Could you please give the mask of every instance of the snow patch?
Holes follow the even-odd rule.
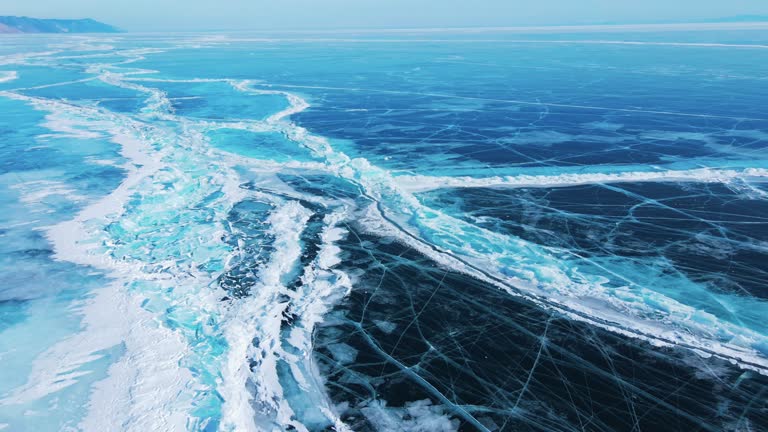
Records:
[[[386,401],[373,401],[360,410],[363,414],[374,426],[380,432],[388,431],[421,432],[456,432],[461,422],[447,415],[443,407],[438,405],[433,405],[429,399],[405,403],[403,408],[386,407]]]
[[[17,79],[19,74],[15,71],[0,71],[0,83],[3,83],[13,81]]]
[[[574,173],[554,175],[529,175],[488,177],[482,178],[468,177],[399,176],[394,179],[403,189],[412,193],[423,192],[443,188],[511,187],[517,188],[528,187],[561,187],[592,184],[632,182],[682,182],[686,181],[704,183],[729,183],[740,179],[761,178],[768,178],[768,169],[760,168],[732,169],[700,168],[701,169],[624,172],[610,173],[588,173],[584,174]]]

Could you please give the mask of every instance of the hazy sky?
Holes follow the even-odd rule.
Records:
[[[71,18],[90,17],[129,30],[302,29],[334,28],[494,26],[547,25],[602,23],[650,22],[682,20],[687,21],[741,15],[768,15],[768,0],[269,0],[0,0],[0,15],[23,15],[46,18]]]

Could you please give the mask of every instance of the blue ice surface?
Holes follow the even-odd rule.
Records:
[[[89,163],[89,159],[110,160],[119,165],[122,159],[112,143],[96,140],[85,141],[66,137],[44,137],[51,132],[41,126],[44,114],[18,101],[2,99],[0,105],[3,144],[1,149],[3,165],[0,171],[0,199],[2,203],[0,257],[2,269],[0,296],[0,349],[3,353],[3,367],[0,373],[0,392],[6,394],[25,384],[35,359],[52,346],[80,329],[80,318],[72,308],[73,304],[88,298],[94,290],[108,283],[108,275],[63,261],[53,259],[53,251],[43,232],[46,227],[74,217],[85,204],[109,193],[122,181],[123,173],[120,168]],[[106,369],[119,355],[121,347],[117,347],[86,366],[92,372],[63,395],[50,395],[20,407],[3,407],[3,422],[11,425],[12,430],[55,430],[84,415],[85,407],[80,403],[87,398],[92,384],[106,376]],[[32,202],[23,202],[24,195],[43,192],[42,196]]]
[[[0,47],[0,417],[0,431],[66,430],[95,414],[131,430],[145,420],[89,411],[96,383],[110,383],[110,367],[133,356],[121,343],[81,355],[91,359],[74,368],[74,384],[19,400],[38,366],[56,361],[54,349],[93,329],[84,328],[83,304],[121,285],[158,327],[178,336],[186,348],[176,365],[191,377],[179,390],[178,404],[156,406],[140,395],[113,410],[118,413],[140,402],[149,404],[152,419],[173,408],[184,410],[189,430],[231,430],[234,419],[226,407],[235,393],[250,401],[245,416],[260,428],[304,426],[319,431],[339,420],[358,430],[592,430],[654,429],[757,430],[767,427],[768,315],[768,105],[768,33],[756,30],[612,34],[423,33],[341,34],[126,35],[119,38],[9,36]],[[79,257],[57,255],[49,231],[121,188],[117,210],[81,222],[98,235],[90,251],[99,260],[134,265],[133,278],[79,263]],[[685,180],[590,182],[589,175],[694,170]],[[552,180],[564,174],[587,176],[573,184],[482,185],[487,177],[538,176]],[[234,383],[228,356],[240,341],[249,344],[241,361],[249,380]],[[274,119],[298,98],[310,104],[288,118]],[[468,189],[445,181],[466,176],[481,182]],[[322,267],[328,246],[339,259],[330,270]],[[150,159],[130,161],[138,141]],[[372,208],[382,213],[383,226],[366,219]],[[336,226],[346,234],[332,241],[323,232]],[[289,211],[296,204],[309,213],[305,222]],[[269,394],[276,381],[285,403]],[[296,347],[302,333],[315,345]],[[337,212],[347,212],[340,223],[329,222]]]

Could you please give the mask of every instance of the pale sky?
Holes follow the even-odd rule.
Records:
[[[0,15],[23,15],[44,18],[75,18],[90,17],[130,31],[197,30],[275,30],[365,28],[458,27],[484,26],[570,25],[604,23],[635,23],[667,21],[691,21],[745,15],[768,15],[768,0],[270,0],[0,0]]]

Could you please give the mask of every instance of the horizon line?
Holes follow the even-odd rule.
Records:
[[[287,29],[265,28],[260,29],[252,28],[225,28],[158,30],[130,30],[122,29],[126,33],[175,33],[220,32],[253,32],[276,33],[389,33],[416,32],[428,32],[435,33],[457,31],[472,33],[495,32],[545,32],[553,30],[573,31],[592,30],[596,29],[609,31],[614,30],[644,30],[648,31],[669,29],[692,30],[764,29],[768,29],[768,18],[761,21],[727,22],[690,22],[656,23],[606,24],[548,25],[514,26],[455,26],[395,27],[360,28],[356,27],[326,28],[297,28]]]

